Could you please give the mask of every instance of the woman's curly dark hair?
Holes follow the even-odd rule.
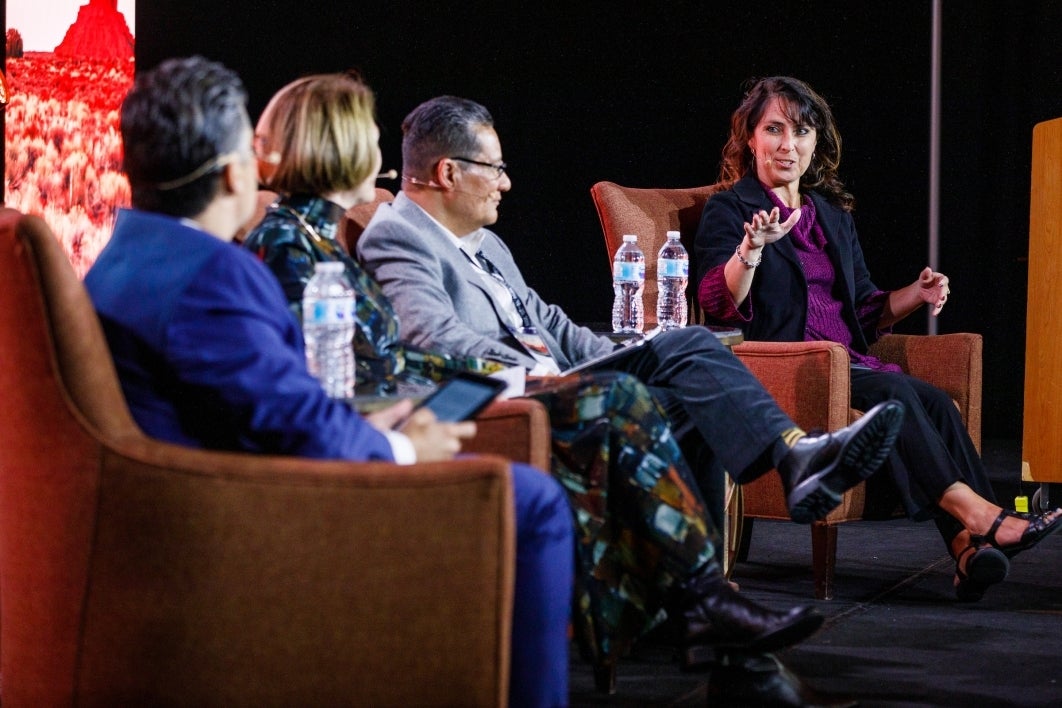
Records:
[[[829,201],[845,211],[852,211],[855,201],[837,175],[841,154],[841,139],[830,108],[826,101],[803,81],[791,77],[777,76],[760,79],[755,82],[731,117],[731,132],[722,154],[719,181],[728,188],[754,168],[754,160],[748,144],[771,99],[780,98],[787,117],[798,125],[807,125],[816,129],[817,139],[816,149],[810,164],[800,180],[801,190],[817,190]]]

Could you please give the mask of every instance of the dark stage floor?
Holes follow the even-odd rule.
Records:
[[[1014,559],[1007,581],[992,587],[980,603],[956,603],[952,587],[954,565],[932,523],[914,523],[906,520],[850,523],[839,528],[835,600],[813,601],[809,531],[793,523],[757,520],[748,561],[737,565],[733,578],[751,598],[776,609],[811,602],[828,618],[822,630],[809,640],[780,654],[781,659],[819,691],[853,697],[863,706],[1062,706],[1062,666],[1055,647],[1062,646],[1062,533]],[[573,657],[571,700],[573,706],[704,706],[708,675],[684,674],[677,667],[674,650],[665,643],[649,641],[640,646],[619,667],[616,696],[596,694],[589,665]],[[1020,490],[1031,496],[1038,485],[1020,485],[1020,444],[1009,441],[986,441],[984,457],[1001,503],[1011,502]],[[1056,506],[1062,497],[1051,487]]]

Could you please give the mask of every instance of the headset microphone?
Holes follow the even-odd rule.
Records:
[[[413,184],[442,190],[446,188],[432,180],[426,182],[417,178],[405,175],[402,175],[400,180]],[[451,191],[479,198],[485,202],[493,201],[492,193],[481,195],[466,190],[462,190],[452,187]]]
[[[443,188],[432,179],[426,182],[417,178],[404,175],[402,175],[401,180],[416,185],[435,188]]]

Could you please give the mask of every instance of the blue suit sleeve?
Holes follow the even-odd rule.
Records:
[[[361,460],[393,460],[389,441],[346,403],[329,399],[306,368],[301,336],[276,279],[263,265],[249,258],[215,258],[178,299],[165,333],[167,350],[182,386],[197,396],[204,411],[203,420],[235,432],[237,446],[244,450],[318,458]]]

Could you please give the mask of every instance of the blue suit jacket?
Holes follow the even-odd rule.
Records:
[[[399,317],[403,338],[418,346],[437,349],[452,355],[475,356],[533,369],[535,362],[511,336],[479,274],[441,226],[401,192],[392,203],[381,205],[357,242],[357,253],[367,270],[380,284]],[[486,229],[481,248],[521,299],[532,322],[563,370],[580,361],[611,351],[615,346],[610,340],[572,322],[561,308],[547,303],[526,283],[509,250],[497,235]]]
[[[204,232],[188,222],[158,214],[129,210],[120,213],[111,239],[84,280],[100,318],[132,416],[146,433],[156,438],[195,447],[353,460],[393,460],[388,440],[346,404],[329,399],[306,368],[301,334],[274,275],[249,252]]]

